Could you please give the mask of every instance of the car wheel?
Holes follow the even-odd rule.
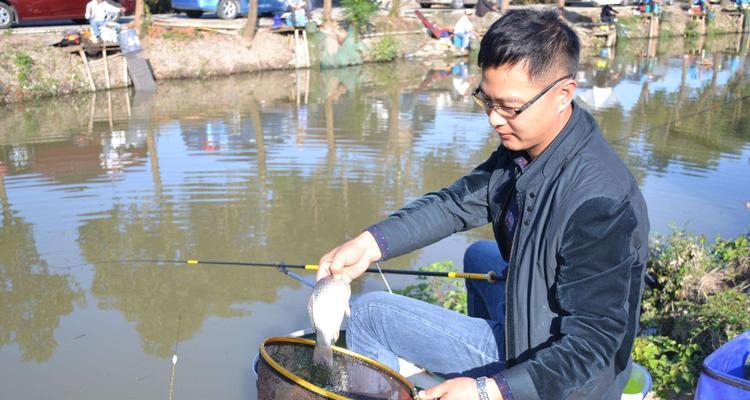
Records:
[[[185,12],[188,17],[193,18],[201,18],[204,12],[200,10],[186,10]]]
[[[239,5],[236,0],[220,0],[217,11],[217,16],[221,19],[232,19],[236,18],[239,14]]]
[[[432,4],[433,3],[419,3],[420,5],[420,7],[425,8],[431,8]]]
[[[457,9],[465,8],[464,7],[464,1],[462,0],[452,0],[451,5],[452,3],[452,8]]]
[[[0,3],[0,29],[6,29],[11,27],[14,21],[14,12],[13,8],[9,5],[4,3]]]

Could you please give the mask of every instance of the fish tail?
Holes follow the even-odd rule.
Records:
[[[313,355],[313,364],[322,364],[329,368],[333,368],[333,350],[331,346],[327,343],[319,341],[314,350]]]

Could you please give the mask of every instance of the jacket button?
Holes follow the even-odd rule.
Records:
[[[526,211],[528,212],[532,212],[533,210],[534,209],[530,206],[528,207],[527,207]]]
[[[524,221],[524,225],[528,226],[530,223],[530,222],[528,219]]]
[[[534,197],[535,199],[535,193],[531,192],[530,194],[529,192],[529,197],[533,199]]]

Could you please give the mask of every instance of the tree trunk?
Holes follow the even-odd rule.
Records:
[[[501,5],[501,10],[500,8],[501,13],[503,13],[508,10],[509,6],[510,0],[502,0]]]
[[[243,30],[243,35],[248,41],[252,41],[256,32],[256,29],[258,17],[258,1],[251,0],[249,3],[249,11],[244,29]]]
[[[324,0],[324,21],[327,22],[332,20],[332,0]]]
[[[392,17],[399,17],[400,13],[400,0],[392,0],[390,15]]]
[[[136,0],[136,4],[134,14],[134,27],[139,34],[141,34],[141,29],[143,22],[143,18],[145,10],[145,0]]]

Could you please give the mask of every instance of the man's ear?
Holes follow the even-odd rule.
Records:
[[[576,79],[572,78],[564,81],[559,92],[558,101],[558,111],[561,112],[565,110],[571,103],[575,95],[575,91],[577,87]]]

